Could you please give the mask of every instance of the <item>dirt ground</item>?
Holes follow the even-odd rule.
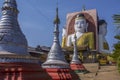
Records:
[[[101,66],[101,69],[99,69],[96,76],[94,80],[120,80],[120,75],[117,70],[117,67],[115,66]]]
[[[90,71],[90,73],[84,74],[80,74],[78,73],[79,76],[81,80],[120,80],[120,73],[118,73],[117,68],[116,66],[110,66],[112,65],[106,66],[100,66],[100,68],[99,70],[99,65],[96,63],[88,63],[90,64],[85,64],[83,65],[87,68],[86,69]]]

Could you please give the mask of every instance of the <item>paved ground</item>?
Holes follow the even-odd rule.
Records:
[[[120,80],[120,75],[117,70],[117,67],[115,66],[101,66],[100,70],[98,67],[99,67],[97,63],[93,64],[95,63],[91,64],[93,63],[89,64],[84,64],[86,68],[86,69],[90,71],[90,73],[84,74],[78,74],[81,80]]]

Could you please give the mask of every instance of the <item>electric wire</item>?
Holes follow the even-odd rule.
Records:
[[[39,14],[38,17],[40,17],[40,16],[44,18],[42,19],[45,19],[48,25],[49,22],[51,25],[51,21],[49,17],[48,17],[43,13],[42,12],[40,9],[41,8],[39,8],[34,4],[32,4],[37,2],[33,2],[37,0],[31,0],[33,1],[28,0],[30,1],[24,0],[28,2],[25,2],[29,4],[28,5],[32,6],[33,9]],[[46,23],[45,22],[45,24],[46,24]]]

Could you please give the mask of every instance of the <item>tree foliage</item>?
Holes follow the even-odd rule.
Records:
[[[114,14],[113,17],[114,22],[117,27],[117,29],[120,29],[120,14]]]
[[[114,44],[113,57],[116,61],[120,55],[120,35],[117,34],[114,38],[118,40],[119,41],[115,44]]]
[[[118,34],[115,36],[113,37],[119,41],[115,44],[114,43],[114,48],[112,56],[114,59],[115,60],[117,61],[118,69],[120,73],[120,34]],[[117,29],[118,31],[120,28],[120,14],[115,14],[114,16],[113,14],[113,19]]]
[[[115,39],[120,40],[120,35],[116,34],[118,35],[114,36]]]

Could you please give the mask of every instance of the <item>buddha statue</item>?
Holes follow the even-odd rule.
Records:
[[[63,48],[67,50],[73,50],[73,45],[74,39],[75,33],[77,38],[77,43],[78,51],[81,50],[87,50],[89,48],[91,50],[95,49],[94,48],[94,33],[93,32],[89,32],[87,31],[88,25],[87,20],[85,18],[84,14],[79,14],[77,15],[76,15],[74,24],[74,28],[75,32],[72,34],[66,36],[65,28],[63,29],[62,40],[62,48]]]
[[[107,33],[107,24],[105,20],[99,20],[99,31],[98,29],[99,35],[99,52],[102,53],[110,53],[109,48],[109,46],[105,37]]]

